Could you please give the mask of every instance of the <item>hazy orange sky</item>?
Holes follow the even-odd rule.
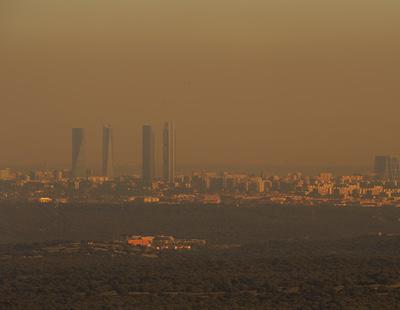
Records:
[[[141,160],[141,126],[145,123],[155,124],[157,144],[161,143],[161,127],[164,120],[174,120],[177,128],[178,164],[256,164],[293,165],[326,164],[339,165],[368,164],[377,153],[400,155],[400,0],[389,0],[136,0],[0,0],[0,104],[1,108],[0,137],[0,165],[43,163],[69,165],[71,127],[86,127],[89,161],[94,164],[100,161],[101,125],[110,122],[115,130],[115,158],[119,164],[138,164]]]

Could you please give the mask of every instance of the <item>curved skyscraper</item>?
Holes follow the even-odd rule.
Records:
[[[72,159],[71,176],[72,178],[85,177],[86,175],[85,151],[86,146],[84,128],[72,128]]]
[[[152,126],[148,125],[144,125],[142,135],[143,133],[142,140],[143,143],[142,148],[142,175],[143,183],[148,186],[151,184],[155,176],[155,139],[154,132]]]
[[[113,136],[112,129],[110,125],[107,125],[103,127],[103,149],[102,170],[102,175],[111,179],[114,177],[113,148]]]
[[[175,128],[173,122],[168,122],[164,124],[163,135],[163,174],[164,180],[169,183],[173,183],[175,178]]]

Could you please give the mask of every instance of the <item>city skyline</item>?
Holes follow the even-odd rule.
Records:
[[[142,153],[141,172],[142,180],[145,185],[150,185],[152,181],[157,177],[156,168],[158,165],[156,162],[156,154],[155,133],[152,125],[142,125]],[[169,121],[164,123],[162,134],[162,178],[171,184],[175,178],[176,168],[175,158],[176,156],[175,141],[175,127],[173,122]],[[84,152],[86,142],[83,128],[72,128],[72,154],[71,177],[83,177],[87,175],[87,170]],[[372,172],[376,175],[383,179],[385,178],[393,180],[397,180],[400,174],[400,161],[398,157],[391,155],[375,155]],[[114,177],[114,168],[115,164],[114,159],[113,132],[110,124],[103,126],[103,156],[102,175],[110,178]],[[216,171],[223,171],[225,167],[221,167]],[[111,157],[111,161],[107,158]]]
[[[142,125],[142,153],[141,172],[144,185],[150,185],[152,181],[156,176],[156,158],[155,133],[151,125]],[[88,172],[84,150],[86,146],[85,128],[72,128],[72,141],[71,146],[72,152],[70,173],[72,178],[79,178],[86,177]],[[163,167],[162,177],[170,183],[172,183],[175,177],[175,128],[172,122],[166,122],[162,134],[163,138],[162,140],[163,160],[161,164]],[[114,153],[114,133],[111,124],[103,125],[102,166],[102,176],[112,178],[115,176],[114,170],[115,168]]]
[[[156,147],[155,140],[155,133],[152,125],[142,125],[142,141],[141,148],[137,145],[130,144],[134,148],[141,151],[141,162],[137,165],[137,158],[132,158],[131,163],[126,164],[114,160],[114,132],[111,125],[103,125],[103,137],[101,175],[115,177],[114,169],[118,167],[118,175],[129,173],[137,173],[138,170],[132,171],[133,167],[137,166],[140,170],[144,183],[150,184],[150,180],[159,176],[172,182],[167,173],[170,165],[175,176],[175,128],[173,122],[165,122],[161,133],[162,143]],[[203,166],[194,166],[180,165],[179,173],[187,172],[191,170],[196,171],[209,171],[246,172],[266,172],[280,174],[290,173],[296,171],[314,174],[323,171],[327,171],[335,173],[336,175],[345,174],[373,172],[383,178],[396,179],[400,171],[399,157],[392,154],[385,155],[375,155],[372,171],[371,165],[359,166],[363,169],[353,169],[351,172],[351,166],[346,167],[330,166],[321,167],[317,165],[308,167],[292,166],[275,166],[267,163],[263,166],[249,166],[248,170],[244,165],[242,166],[217,165]],[[85,150],[87,145],[86,132],[86,128],[72,128],[72,138],[71,149],[72,153],[70,165],[71,177],[85,177],[89,173],[99,173],[93,164],[96,158],[87,158]],[[168,159],[169,154],[168,150],[169,143],[172,147],[171,163]],[[15,165],[8,166],[2,165],[0,168],[4,169],[10,167],[18,168]],[[67,167],[57,166],[47,168],[64,169]],[[161,160],[155,158],[157,153],[162,155]],[[160,169],[160,173],[156,174],[156,169]],[[126,145],[126,141],[122,141],[122,145]],[[155,152],[158,147],[160,152]],[[43,169],[37,167],[31,169]],[[94,139],[90,136],[89,141]],[[171,130],[172,135],[168,135]]]
[[[192,170],[205,171],[255,172],[264,171],[270,169],[277,171],[286,171],[287,173],[297,171],[305,172],[311,174],[323,171],[329,171],[336,174],[365,173],[371,171],[382,177],[387,177],[394,179],[398,176],[400,170],[398,157],[391,154],[385,155],[375,155],[372,171],[370,165],[358,166],[361,169],[350,171],[351,166],[325,166],[325,169],[320,166],[285,166],[274,166],[267,163],[263,166],[249,166],[249,169],[244,168],[245,166],[214,165],[206,166],[188,166],[182,165],[180,172]],[[156,176],[162,176],[165,180],[167,173],[164,168],[169,166],[165,163],[164,156],[169,154],[163,151],[168,149],[166,141],[168,141],[168,130],[170,126],[175,134],[174,125],[172,122],[165,122],[163,128],[162,135],[162,152],[156,152],[155,133],[153,129],[153,125],[142,125],[142,141],[141,148],[132,145],[135,149],[139,149],[141,152],[140,172],[143,177],[143,181],[147,183]],[[85,177],[89,171],[96,174],[96,167],[92,164],[96,161],[93,157],[87,160],[85,152],[87,142],[86,139],[86,128],[72,128],[72,141],[71,146],[72,154],[70,166],[71,176],[81,177]],[[103,125],[103,137],[101,175],[114,175],[114,171],[115,167],[122,168],[137,166],[137,159],[132,159],[132,162],[127,164],[114,161],[114,150],[113,141],[114,132],[110,125]],[[174,158],[175,150],[175,135],[173,133],[171,142],[174,150],[172,158]],[[156,158],[156,153],[162,153],[161,163]],[[111,158],[112,166],[108,165],[109,160],[105,160],[111,153]],[[12,167],[17,168],[17,166],[8,166],[2,165],[0,168]],[[157,167],[161,172],[157,175],[156,173]],[[133,168],[129,168],[130,174]],[[58,166],[58,168],[67,168],[65,167]],[[91,136],[89,141],[94,139]],[[52,167],[56,169],[57,165]],[[167,137],[165,140],[165,132]],[[278,174],[282,172],[275,172]],[[175,166],[173,170],[175,172]]]

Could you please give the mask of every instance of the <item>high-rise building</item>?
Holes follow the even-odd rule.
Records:
[[[71,176],[72,178],[85,177],[86,175],[85,151],[86,145],[84,128],[72,128],[72,159]]]
[[[114,173],[113,150],[113,134],[112,129],[110,125],[107,125],[103,127],[103,148],[102,169],[102,175],[111,179],[114,177]]]
[[[400,161],[398,157],[392,157],[391,162],[391,168],[390,179],[393,180],[399,180],[400,176]]]
[[[173,122],[168,122],[164,124],[163,135],[163,174],[164,180],[170,183],[173,183],[175,178],[175,130]]]
[[[374,171],[375,175],[381,178],[384,178],[388,170],[389,160],[388,161],[388,156],[376,156],[374,162]]]
[[[400,163],[398,158],[389,156],[377,156],[375,157],[374,168],[374,172],[377,177],[381,179],[397,180],[399,178],[400,168]]]
[[[143,136],[142,137],[142,144],[143,142],[142,149],[142,177],[144,185],[150,185],[155,177],[155,137],[154,132],[152,126],[148,125],[144,125],[142,132]]]

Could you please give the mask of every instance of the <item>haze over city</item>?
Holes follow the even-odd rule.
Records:
[[[88,157],[92,165],[99,166],[101,147],[101,126],[112,123],[115,139],[115,162],[124,165],[141,165],[141,126],[150,122],[160,134],[164,120],[173,120],[177,128],[178,166],[288,166],[293,167],[316,166],[370,166],[375,154],[400,154],[400,144],[395,134],[400,110],[398,84],[400,65],[399,19],[400,3],[388,0],[376,1],[345,0],[324,2],[314,0],[294,1],[159,1],[103,1],[5,0],[0,2],[0,96],[2,120],[0,124],[2,152],[0,156],[0,165],[70,165],[70,128],[83,126],[87,132]]]
[[[346,309],[400,309],[400,141],[399,137],[400,91],[400,0],[0,0],[0,309],[176,309],[227,310],[269,309],[341,310]]]

